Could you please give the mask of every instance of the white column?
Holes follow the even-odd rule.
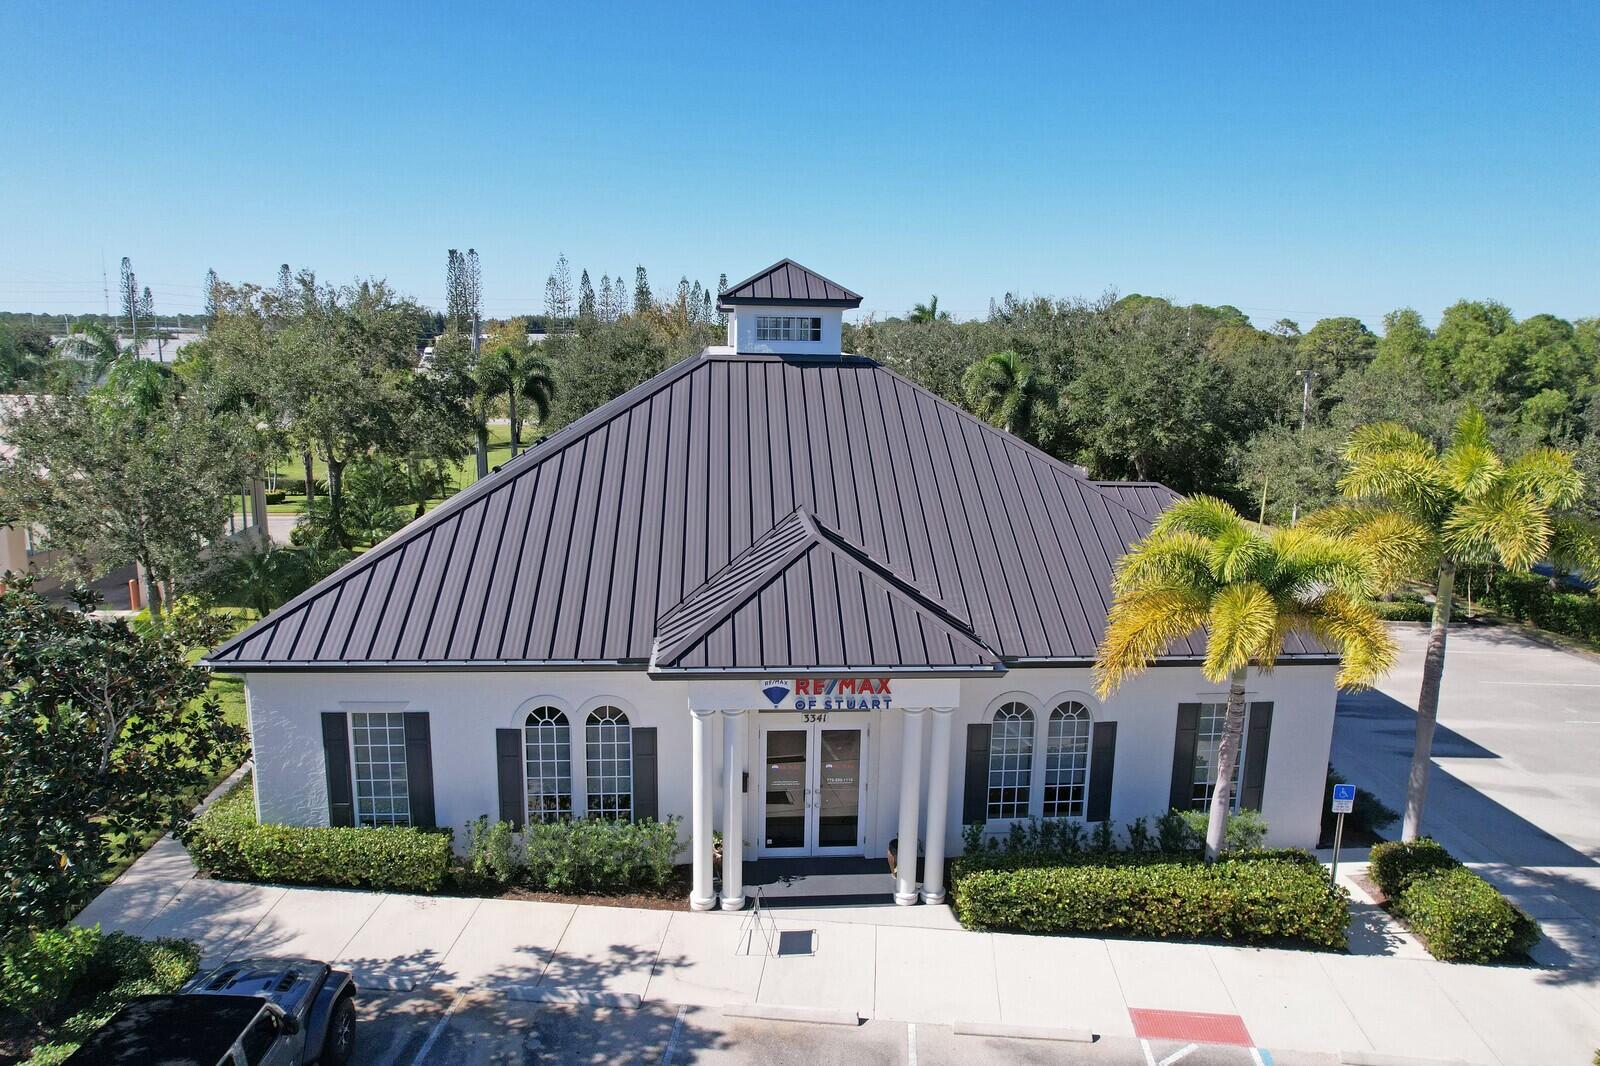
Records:
[[[744,797],[743,782],[746,731],[743,709],[724,709],[722,713],[723,740],[724,806],[721,906],[723,910],[741,910],[745,904],[742,876],[742,841]]]
[[[714,803],[710,722],[715,710],[692,709],[692,802],[691,825],[692,877],[691,909],[698,911],[711,910],[717,903],[714,887],[713,860],[713,815]]]
[[[932,723],[929,758],[928,809],[926,817],[925,874],[921,898],[925,904],[941,904],[945,902],[944,870],[949,786],[951,730],[954,708],[932,708]]]
[[[918,899],[916,866],[918,854],[919,806],[922,783],[923,708],[907,708],[902,713],[903,726],[896,884],[895,903],[905,906],[914,905]]]

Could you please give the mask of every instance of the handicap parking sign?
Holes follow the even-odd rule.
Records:
[[[1344,814],[1352,812],[1356,791],[1355,786],[1350,784],[1334,784],[1331,805],[1331,813]]]

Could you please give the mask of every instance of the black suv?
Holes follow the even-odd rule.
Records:
[[[65,1061],[76,1066],[274,1066],[345,1066],[354,1050],[356,988],[349,974],[307,959],[253,959],[231,962],[194,978],[175,995],[135,997]]]

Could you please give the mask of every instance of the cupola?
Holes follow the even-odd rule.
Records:
[[[787,258],[752,276],[721,291],[717,307],[728,314],[728,344],[738,353],[834,356],[842,354],[842,311],[860,306],[863,297]]]

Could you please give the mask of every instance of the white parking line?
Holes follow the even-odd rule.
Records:
[[[916,1028],[914,1023],[907,1023],[907,1056],[908,1066],[917,1066],[918,1060],[917,1054],[916,1033]]]
[[[412,1061],[410,1066],[419,1066],[424,1063],[436,1042],[442,1034],[451,1017],[466,997],[465,990],[457,993],[452,1001],[425,1041]]]
[[[1194,1051],[1198,1050],[1199,1046],[1197,1043],[1190,1043],[1169,1055],[1158,1063],[1157,1066],[1171,1066]]]
[[[676,1049],[688,1006],[680,1006],[677,1012],[662,1059],[662,1066],[672,1066],[675,1057]]]

